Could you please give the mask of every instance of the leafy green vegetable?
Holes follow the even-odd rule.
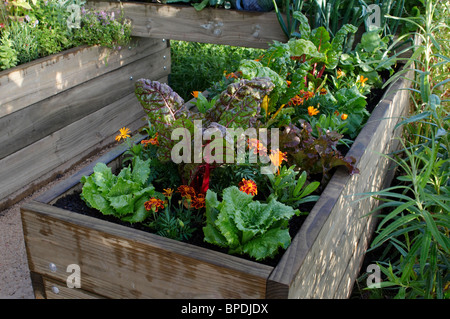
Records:
[[[292,160],[296,165],[309,174],[322,174],[322,179],[321,184],[325,186],[331,177],[331,172],[334,167],[341,166],[346,166],[352,176],[360,171],[354,165],[356,160],[352,157],[344,157],[336,148],[338,141],[342,138],[341,134],[332,131],[330,132],[319,130],[317,138],[312,135],[312,129],[309,123],[301,120],[301,129],[292,124],[286,127],[280,135],[280,148],[288,152],[288,160]]]
[[[312,193],[319,187],[320,183],[316,181],[307,184],[307,174],[305,170],[297,177],[299,172],[294,170],[294,166],[288,167],[282,165],[279,174],[269,174],[267,175],[270,181],[270,186],[271,194],[268,199],[274,198],[285,204],[295,208],[302,203],[316,201],[318,200],[319,196],[313,195],[309,195]]]
[[[94,173],[87,177],[83,175],[81,182],[83,185],[81,196],[88,206],[97,209],[105,215],[113,215],[124,221],[133,223],[142,221],[147,218],[149,213],[145,209],[144,204],[154,193],[154,187],[147,184],[147,180],[150,174],[150,160],[143,161],[138,156],[134,161],[133,170],[129,167],[123,168],[117,176],[113,174],[110,167],[103,163],[97,163],[94,168]]]
[[[289,245],[291,241],[288,229],[288,222],[291,217],[299,211],[291,207],[283,204],[272,198],[268,203],[264,203],[254,200],[252,196],[240,191],[236,186],[227,187],[223,192],[223,199],[220,203],[216,194],[209,189],[206,195],[206,225],[203,229],[205,237],[205,241],[224,247],[228,247],[230,253],[247,254],[257,260],[261,260],[275,255],[280,247],[286,249]]]

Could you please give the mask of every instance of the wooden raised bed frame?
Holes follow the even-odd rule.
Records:
[[[112,141],[108,138],[115,135],[119,126],[127,126],[134,130],[145,124],[141,120],[145,115],[134,95],[134,80],[143,77],[166,82],[170,69],[170,48],[167,41],[159,39],[135,38],[130,45],[117,51],[97,46],[82,46],[43,58],[0,72],[0,142],[2,146],[0,150],[0,211],[19,201],[85,158],[98,151]]]
[[[47,298],[347,298],[350,294],[373,230],[375,218],[364,217],[377,203],[372,199],[351,203],[358,198],[352,194],[369,191],[376,191],[386,186],[391,181],[393,174],[389,169],[390,162],[379,153],[387,154],[398,147],[398,142],[394,138],[398,132],[394,128],[401,117],[409,112],[409,92],[403,89],[411,85],[406,79],[400,79],[389,87],[385,96],[379,103],[348,153],[356,158],[360,174],[349,176],[345,169],[337,170],[308,217],[277,265],[273,267],[151,234],[54,207],[51,202],[78,187],[81,176],[92,174],[94,162],[38,198],[21,206],[21,213],[29,266],[36,296]],[[69,275],[66,269],[69,264],[79,264],[81,272],[81,288],[67,288],[66,281]],[[110,164],[124,151],[124,145],[120,145],[111,152],[98,160]]]
[[[259,48],[267,48],[273,40],[284,42],[288,40],[280,26],[275,12],[254,12],[208,7],[198,12],[193,6],[176,4],[166,5],[155,3],[135,2],[129,1],[120,3],[116,2],[97,0],[89,0],[87,6],[95,10],[114,11],[123,10],[124,16],[132,21],[132,35],[142,37],[161,38],[177,40],[218,44]]]

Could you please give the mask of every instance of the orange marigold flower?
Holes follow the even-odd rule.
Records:
[[[193,198],[191,204],[193,208],[199,209],[205,207],[205,195],[203,194],[199,194],[194,197]]]
[[[344,113],[341,115],[341,119],[343,120],[346,120],[348,117],[348,115]]]
[[[323,95],[327,94],[327,90],[324,88],[323,87],[320,91],[320,94]]]
[[[286,152],[282,152],[278,149],[276,150],[272,150],[270,155],[269,156],[270,159],[273,165],[277,167],[280,167],[283,161],[287,161],[287,154]]]
[[[315,93],[314,95],[314,92],[307,91],[301,90],[300,93],[302,93],[303,97],[305,100],[305,101],[313,97],[314,97]]]
[[[170,188],[166,188],[168,189],[164,189],[163,194],[166,197],[170,199],[172,197],[174,190]]]
[[[317,115],[319,112],[320,111],[312,106],[309,106],[307,110],[308,110],[308,114],[311,116]]]
[[[289,86],[293,83],[291,81],[287,80],[286,82],[288,87],[291,87]]]
[[[159,133],[156,133],[154,137],[147,140],[142,140],[141,143],[142,144],[145,146],[148,146],[148,144],[157,145],[159,145],[158,137]]]
[[[259,140],[254,138],[250,138],[249,140],[248,138],[248,145],[250,150],[254,149],[253,150],[253,154],[257,154],[260,152],[267,153],[267,149]]]
[[[148,211],[153,210],[151,211],[157,212],[159,208],[164,209],[164,201],[160,199],[152,197],[147,201],[144,203],[145,209]]]
[[[193,187],[186,185],[182,185],[177,188],[177,190],[180,194],[181,192],[181,196],[190,199],[194,197],[195,197],[195,191]]]
[[[345,73],[340,69],[338,69],[337,72],[337,79],[339,79],[341,77],[345,76]]]
[[[257,187],[256,183],[252,180],[246,180],[244,177],[241,182],[239,184],[239,190],[253,196],[257,195]]]
[[[201,91],[194,91],[190,94],[193,95],[194,98],[198,98],[198,96],[200,92]]]
[[[298,95],[297,95],[290,99],[290,102],[289,100],[288,105],[292,105],[296,106],[301,105],[304,103],[304,99]]]
[[[121,139],[125,139],[130,137],[130,129],[125,127],[124,127],[120,129],[119,128],[119,133],[115,138],[116,141],[120,141]]]
[[[358,82],[360,82],[363,88],[365,86],[365,82],[369,79],[368,78],[364,78],[364,77],[362,74],[358,79],[357,83]]]
[[[233,78],[238,79],[237,73],[230,72],[232,73],[229,73],[226,75],[225,76],[226,79]]]

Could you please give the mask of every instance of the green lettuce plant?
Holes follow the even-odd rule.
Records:
[[[223,191],[222,201],[219,201],[216,193],[209,189],[206,195],[206,225],[203,229],[205,237],[205,241],[219,246],[228,248],[230,253],[243,254],[247,254],[257,260],[262,260],[274,256],[280,248],[285,249],[290,245],[291,239],[288,228],[288,222],[298,211],[273,199],[266,203],[262,203],[252,198],[254,197],[241,191],[235,186],[230,186]]]
[[[81,196],[88,206],[96,209],[105,215],[113,215],[123,221],[134,223],[143,221],[148,217],[149,213],[145,208],[144,204],[155,192],[154,187],[146,182],[150,173],[149,160],[145,161],[135,157],[133,168],[129,167],[123,168],[118,175],[113,174],[110,167],[103,163],[97,163],[94,168],[94,173],[87,177],[83,175],[81,182],[83,186]]]

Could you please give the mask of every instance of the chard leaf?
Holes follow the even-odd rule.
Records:
[[[275,87],[282,87],[286,88],[287,84],[279,74],[271,69],[262,65],[260,62],[253,60],[248,60],[246,59],[241,61],[240,65],[238,70],[242,72],[244,78],[250,80],[256,78],[260,78],[265,77],[270,79],[275,85]]]
[[[275,86],[269,78],[256,78],[249,80],[243,79],[239,82],[230,84],[225,91],[221,93],[216,103],[215,107],[208,110],[205,115],[206,119],[211,123],[215,122],[227,128],[232,127],[246,129],[253,126],[257,121],[257,117],[260,112],[260,106],[265,96],[269,94],[273,90]]]
[[[326,56],[318,51],[316,45],[312,41],[303,39],[296,39],[294,40],[290,40],[288,43],[291,56],[300,56],[305,55],[307,59],[311,59],[310,63],[319,62],[323,62]]]

